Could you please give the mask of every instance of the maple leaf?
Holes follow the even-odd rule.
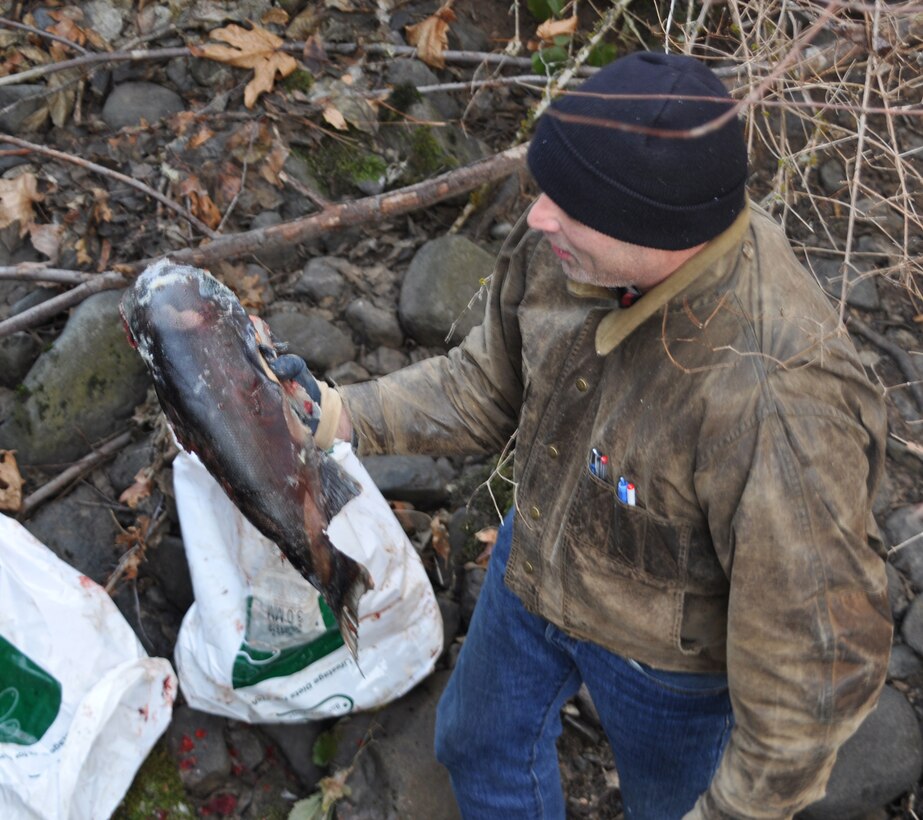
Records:
[[[277,72],[283,79],[297,69],[297,63],[293,57],[279,50],[283,44],[283,40],[267,30],[255,25],[250,30],[232,23],[223,28],[212,31],[209,36],[229,45],[210,44],[190,47],[194,55],[242,68],[254,69],[254,76],[245,88],[244,101],[246,107],[251,109],[261,94],[272,90]]]
[[[33,202],[42,201],[43,197],[37,190],[37,179],[32,173],[24,173],[12,180],[0,179],[0,228],[4,228],[18,220],[20,224],[20,236],[24,236],[28,229],[28,225],[34,221]]]
[[[11,512],[16,512],[20,509],[22,500],[22,491],[23,480],[19,472],[16,460],[14,456],[14,451],[0,450],[0,510]]]
[[[447,0],[434,14],[417,24],[405,27],[408,43],[417,47],[418,55],[423,62],[438,68],[445,68],[444,53],[449,45],[447,37],[449,24],[457,18],[451,8],[454,0]]]

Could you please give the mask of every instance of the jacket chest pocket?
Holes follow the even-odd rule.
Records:
[[[570,546],[585,553],[599,556],[604,566],[622,574],[626,572],[669,586],[681,585],[685,578],[692,528],[688,523],[676,524],[647,510],[640,497],[633,506],[620,501],[614,484],[596,477],[587,471],[581,480],[568,516],[566,530]]]

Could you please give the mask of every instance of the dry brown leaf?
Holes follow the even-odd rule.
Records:
[[[100,252],[96,267],[97,272],[102,272],[108,268],[112,250],[112,242],[107,238],[101,239],[101,245]]]
[[[92,257],[88,251],[87,246],[87,241],[86,237],[81,237],[75,242],[74,247],[76,254],[77,261],[80,266],[89,266],[92,262]]]
[[[447,528],[440,518],[434,517],[431,522],[432,540],[431,544],[436,555],[440,557],[445,565],[449,559],[451,550]]]
[[[221,210],[226,210],[240,193],[243,181],[240,169],[231,160],[224,162],[218,176],[214,197],[216,203]]]
[[[198,132],[189,140],[188,147],[191,149],[195,149],[204,144],[214,136],[214,132],[206,126],[202,126]]]
[[[482,551],[474,561],[478,566],[485,567],[488,565],[492,551],[496,542],[498,531],[498,527],[489,527],[481,530],[474,535],[478,542],[484,544]]]
[[[126,505],[131,509],[135,509],[140,501],[150,496],[153,489],[153,477],[154,471],[151,466],[146,466],[136,473],[133,484],[123,491],[119,497],[119,502]]]
[[[265,25],[271,25],[273,24],[283,26],[287,24],[289,20],[289,14],[284,9],[277,7],[271,7],[261,16],[261,23]]]
[[[348,130],[348,125],[344,116],[339,109],[332,105],[327,105],[323,111],[323,119],[338,130]]]
[[[239,300],[245,309],[256,312],[260,312],[264,308],[266,303],[264,287],[259,275],[255,274],[246,274],[241,277],[239,285],[235,290]]]
[[[576,15],[568,18],[555,20],[550,18],[542,23],[536,31],[536,36],[545,41],[553,41],[555,37],[563,35],[568,36],[574,35],[577,29],[578,20]]]
[[[57,263],[60,253],[60,248],[65,229],[63,225],[57,224],[42,224],[30,223],[27,227],[31,243],[35,249],[50,259],[53,263]]]
[[[105,189],[99,188],[92,188],[94,200],[92,215],[93,220],[97,222],[110,222],[112,219],[112,212],[108,202],[109,194]]]
[[[221,222],[221,213],[212,199],[209,193],[196,175],[189,175],[179,185],[179,193],[188,198],[188,206],[193,215],[214,230]]]
[[[244,101],[246,108],[252,108],[261,94],[272,90],[277,72],[283,79],[297,69],[297,63],[293,57],[279,50],[283,44],[283,40],[265,29],[254,25],[252,29],[246,29],[234,23],[213,31],[208,35],[229,45],[210,44],[191,47],[193,54],[237,67],[253,69],[254,76],[245,88]]]
[[[309,37],[314,35],[325,18],[325,12],[321,8],[310,3],[305,9],[296,16],[286,30],[286,38],[297,41],[303,40],[307,41]]]
[[[192,111],[180,111],[170,117],[169,122],[172,129],[177,136],[183,136],[198,122],[198,115]]]
[[[290,153],[288,148],[280,139],[276,139],[273,144],[273,148],[260,167],[260,174],[265,180],[276,187],[283,188],[283,183],[279,176]]]
[[[444,54],[448,46],[447,36],[450,23],[457,19],[451,7],[454,0],[447,0],[433,15],[414,25],[405,27],[408,43],[417,47],[418,55],[422,61],[434,67],[443,68],[445,64]]]
[[[14,452],[9,450],[0,450],[0,510],[8,512],[18,512],[22,502],[22,490],[23,480],[19,472]]]
[[[4,228],[18,220],[20,224],[20,236],[24,236],[34,219],[33,203],[42,201],[43,197],[37,190],[37,179],[32,173],[24,173],[12,180],[0,179],[0,228]]]

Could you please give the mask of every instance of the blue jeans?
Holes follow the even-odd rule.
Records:
[[[665,672],[613,654],[595,644],[572,638],[545,620],[528,612],[502,581],[512,541],[512,514],[508,514],[498,535],[485,580],[460,656],[436,712],[436,756],[449,770],[456,799],[465,820],[510,820],[565,817],[565,810],[555,742],[562,730],[559,711],[585,681],[612,747],[618,775],[627,820],[670,820],[682,817],[707,788],[719,762],[733,722],[726,676]]]

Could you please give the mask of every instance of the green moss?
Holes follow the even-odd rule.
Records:
[[[358,187],[362,182],[376,182],[383,177],[387,169],[387,164],[383,158],[360,147],[332,141],[328,141],[311,152],[302,155],[307,163],[312,174],[326,187],[329,194],[337,196]]]
[[[413,179],[424,178],[439,172],[457,167],[459,161],[450,154],[437,138],[430,126],[418,126],[413,131],[410,138],[408,161],[408,168]]]
[[[422,99],[422,95],[418,92],[415,86],[409,83],[395,85],[388,99],[388,104],[399,112],[405,113],[410,109],[412,105],[418,102]],[[399,118],[399,114],[393,111],[382,114],[384,119],[390,120]]]
[[[288,91],[297,91],[308,92],[313,86],[315,81],[313,75],[308,71],[304,69],[297,69],[282,81],[282,87]]]
[[[113,820],[148,820],[159,817],[170,818],[195,817],[195,809],[188,799],[181,781],[176,761],[169,754],[162,740],[153,749],[138,771],[133,783],[124,799],[113,815]]]

